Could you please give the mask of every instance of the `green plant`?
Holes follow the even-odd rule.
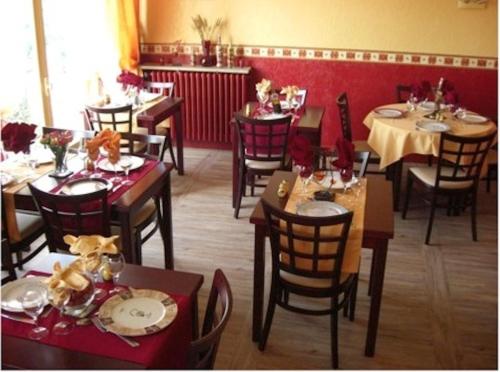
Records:
[[[201,17],[201,15],[197,15],[197,16],[192,18],[193,22],[193,29],[197,31],[200,37],[201,41],[206,40],[213,40],[214,33],[223,26],[223,22],[222,18],[217,18],[213,25],[209,25],[207,20],[205,17]]]

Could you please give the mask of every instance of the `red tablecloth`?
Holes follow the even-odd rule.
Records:
[[[112,333],[102,333],[94,325],[78,326],[68,335],[58,336],[50,332],[49,336],[39,341],[33,341],[66,349],[109,357],[116,359],[125,360],[140,364],[147,368],[177,369],[186,367],[187,355],[190,345],[192,332],[191,321],[191,303],[189,297],[168,293],[177,302],[178,310],[176,318],[167,328],[155,334],[137,337],[133,338],[140,343],[140,347],[132,348]],[[2,332],[6,335],[23,338],[27,338],[32,325],[2,318]],[[59,312],[54,310],[45,318],[40,318],[40,324],[51,330],[53,326],[59,319]],[[104,283],[98,283],[98,287],[108,290],[112,289],[112,284]],[[34,275],[48,275],[45,273],[29,272]],[[104,302],[108,297],[98,302]],[[69,320],[74,318],[64,317]]]

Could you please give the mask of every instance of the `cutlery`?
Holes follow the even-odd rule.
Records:
[[[91,321],[96,327],[99,330],[103,333],[109,333],[113,334],[132,347],[138,347],[140,344],[136,341],[130,339],[126,337],[120,335],[116,333],[110,331],[105,328],[101,322],[97,317],[93,317],[92,316]]]
[[[49,314],[50,316],[50,314],[54,308],[53,306],[50,306],[48,310],[46,310],[43,314],[42,312],[41,318],[46,318]]]
[[[119,184],[113,187],[111,191],[111,192],[115,192],[116,191],[123,186],[120,182]]]
[[[35,321],[32,319],[27,318],[20,316],[8,314],[2,312],[1,315],[3,317],[11,320],[20,322],[33,325],[36,325]]]
[[[85,318],[96,309],[97,305],[93,303],[83,310],[78,316],[79,319]]]

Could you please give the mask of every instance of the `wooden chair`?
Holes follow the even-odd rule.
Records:
[[[231,289],[226,277],[219,268],[215,272],[213,281],[207,304],[204,320],[202,328],[202,333],[200,338],[191,342],[188,358],[188,369],[213,369],[220,340],[223,331],[226,326],[232,311],[232,305],[233,303]],[[217,304],[219,301],[221,309],[221,316],[216,314]]]
[[[170,117],[157,125],[155,129],[156,134],[165,136],[166,140],[166,145],[175,168],[177,169],[177,165],[173,149],[173,145],[171,139],[171,122]],[[159,93],[167,97],[173,97],[174,90],[175,86],[175,82],[154,82],[147,81],[145,84],[145,89],[152,93]],[[159,159],[163,159],[162,157]]]
[[[486,158],[487,164],[486,185],[486,189],[489,194],[490,190],[491,186],[490,187],[491,181],[495,181],[498,177],[498,150],[496,146],[495,146],[489,150]]]
[[[23,213],[16,213],[16,218],[21,239],[18,241],[13,241],[9,234],[6,224],[4,206],[2,202],[2,225],[1,238],[2,260],[1,269],[6,272],[6,276],[2,277],[1,283],[3,284],[9,281],[17,279],[16,269],[23,270],[23,265],[33,258],[47,246],[47,243],[44,239],[35,249],[31,251],[31,245],[44,234],[43,219],[39,216]],[[22,251],[30,252],[24,258]],[[16,255],[16,261],[13,260],[12,255]]]
[[[356,275],[344,273],[341,271],[348,234],[353,216],[352,212],[330,217],[307,217],[288,213],[269,204],[266,200],[262,199],[262,203],[271,244],[272,264],[272,276],[268,307],[261,339],[259,345],[259,350],[264,350],[267,342],[276,305],[291,311],[309,315],[331,315],[331,341],[332,363],[333,368],[338,368],[338,311],[347,306],[356,298]],[[313,298],[330,298],[330,306],[323,309],[312,309],[290,304],[289,297],[290,293]],[[320,234],[321,228],[338,227],[338,234]],[[329,252],[320,252],[319,247],[326,244],[336,245],[336,249]],[[302,249],[298,249],[297,244],[311,244],[311,252]],[[299,230],[305,227],[311,229],[311,235]],[[351,306],[350,318],[354,319],[354,306]]]
[[[241,203],[248,181],[251,188],[252,196],[255,187],[265,187],[265,185],[255,184],[255,176],[268,176],[273,174],[275,170],[286,168],[286,160],[288,137],[292,116],[288,115],[282,118],[270,120],[249,118],[236,112],[235,116],[236,126],[239,136],[239,164],[238,193],[234,217],[238,218]]]
[[[351,122],[349,105],[347,95],[345,92],[338,96],[337,101],[337,105],[339,110],[341,127],[343,137],[353,143],[356,151],[363,152],[370,152],[369,164],[380,164],[380,158],[378,154],[368,145],[366,141],[352,141],[352,127]],[[379,172],[367,172],[370,173],[381,173]]]
[[[57,250],[68,250],[69,248],[62,238],[66,235],[69,234],[76,236],[83,235],[95,235],[111,236],[109,208],[107,201],[108,190],[104,189],[87,194],[75,195],[56,194],[48,193],[37,188],[33,184],[28,183],[32,195],[39,211],[43,219],[46,238],[51,252],[57,252]]]
[[[396,87],[396,102],[399,103],[406,103],[412,93],[412,89],[411,86],[399,84]]]
[[[489,135],[481,137],[460,137],[445,133],[441,135],[437,167],[410,167],[408,171],[407,190],[402,219],[406,218],[413,182],[415,181],[430,193],[431,211],[425,241],[429,245],[436,207],[444,207],[449,208],[449,199],[471,206],[472,239],[477,242],[476,214],[477,192],[481,169],[496,133],[496,132]],[[439,205],[437,199],[442,196],[448,199],[448,205]],[[454,159],[451,163],[448,159]]]

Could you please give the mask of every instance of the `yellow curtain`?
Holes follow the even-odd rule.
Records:
[[[139,39],[140,38],[139,31],[140,24],[139,9],[139,0],[108,0],[107,2],[109,15],[114,27],[115,38],[118,46],[119,54],[119,65],[122,70],[126,70],[138,73],[139,62],[140,58]]]

